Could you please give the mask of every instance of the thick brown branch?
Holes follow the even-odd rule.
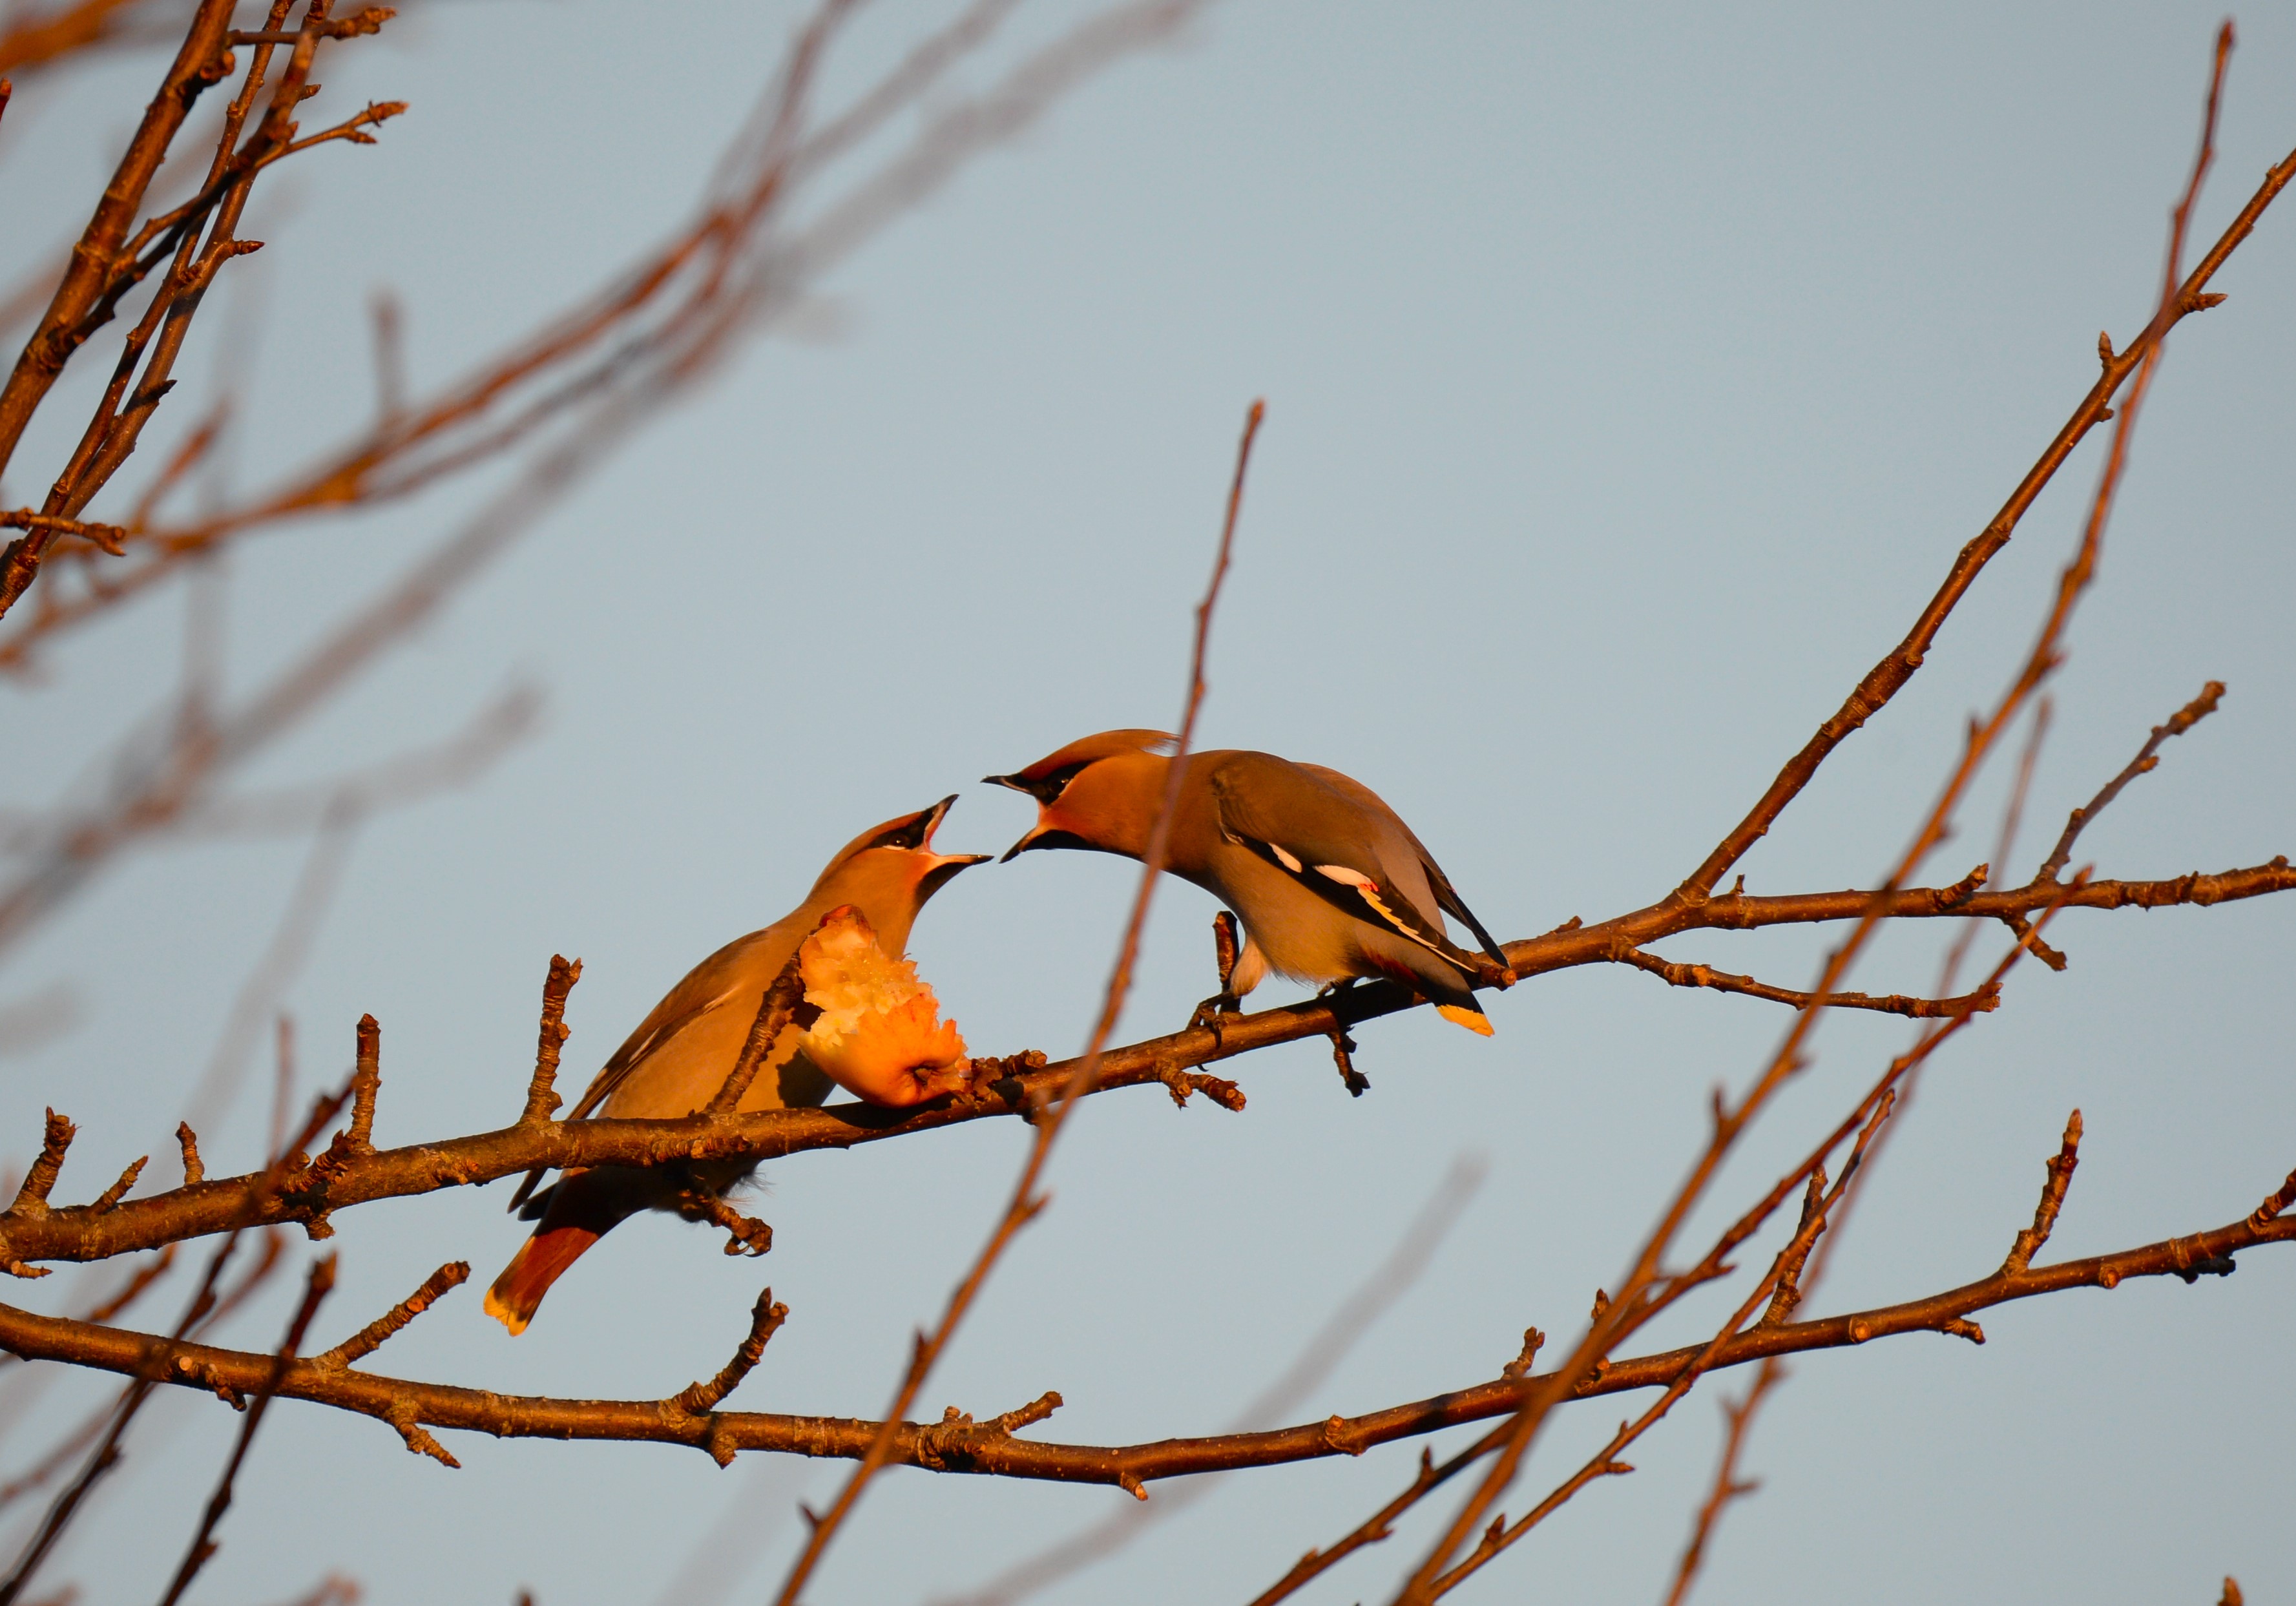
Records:
[[[974,1425],[903,1423],[893,1435],[888,1462],[947,1471],[1113,1486],[1344,1454],[1516,1411],[1526,1391],[1552,1374],[1490,1381],[1353,1418],[1334,1418],[1286,1429],[1118,1446],[1062,1445],[1015,1438],[996,1420]],[[287,1367],[277,1393],[378,1418],[507,1437],[634,1440],[858,1460],[882,1426],[865,1420],[728,1412],[695,1416],[664,1411],[661,1399],[616,1401],[524,1397],[400,1380],[299,1360]],[[2296,1239],[2296,1217],[2258,1223],[2249,1219],[2185,1238],[1985,1279],[1916,1300],[1815,1321],[1751,1329],[1723,1343],[1709,1370],[1741,1365],[1775,1356],[1849,1347],[1908,1332],[1948,1332],[1975,1311],[2078,1288],[2110,1289],[2133,1277],[2224,1274],[2240,1250]],[[0,1346],[26,1358],[54,1360],[191,1388],[253,1395],[265,1384],[275,1358],[0,1307]],[[1672,1384],[1705,1348],[1702,1344],[1610,1364],[1573,1390],[1578,1399]]]
[[[1071,1084],[1078,1061],[1065,1061],[1005,1077],[972,1094],[906,1112],[857,1103],[666,1121],[603,1120],[529,1125],[350,1157],[317,1177],[303,1171],[267,1195],[258,1174],[207,1182],[123,1203],[99,1217],[80,1207],[0,1218],[0,1265],[45,1260],[94,1261],[256,1222],[308,1222],[328,1210],[494,1180],[529,1170],[591,1165],[663,1166],[691,1160],[778,1158],[817,1149],[839,1149],[984,1118],[1036,1114]],[[1523,976],[1613,959],[1620,949],[1680,930],[1858,919],[1878,903],[1890,918],[1998,917],[2059,906],[2110,908],[2206,905],[2296,889],[2296,872],[2284,856],[2256,868],[2157,881],[2103,881],[1962,895],[1959,889],[1908,889],[1880,897],[1861,889],[1771,898],[1733,894],[1692,910],[1663,904],[1595,926],[1580,926],[1506,946],[1511,965]],[[1168,1075],[1399,1012],[1418,1002],[1398,987],[1365,983],[1331,998],[1224,1019],[1218,1032],[1200,1027],[1102,1053],[1095,1094],[1153,1083],[1167,1086]]]

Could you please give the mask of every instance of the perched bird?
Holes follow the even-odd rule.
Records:
[[[953,1029],[933,1027],[930,996],[901,958],[913,921],[927,900],[957,873],[988,856],[937,854],[931,838],[955,799],[953,794],[926,810],[880,824],[853,840],[830,861],[800,906],[778,921],[726,946],[696,966],[657,1005],[603,1067],[568,1118],[679,1118],[705,1108],[733,1070],[768,988],[802,944],[810,997],[829,1006],[823,1020],[808,1010],[776,1038],[736,1108],[742,1111],[819,1105],[833,1086],[832,1073],[810,1053],[809,1026],[821,1026],[825,1045],[846,1037],[872,1004],[899,1010],[902,1038],[917,1048],[910,1061],[941,1069],[963,1053]],[[554,1184],[535,1194],[539,1171],[528,1175],[510,1205],[539,1225],[488,1291],[484,1307],[515,1335],[523,1331],[552,1283],[594,1241],[627,1217],[650,1209],[676,1209],[689,1186],[722,1195],[748,1176],[754,1163],[735,1159],[674,1168],[596,1168],[568,1170]],[[818,1059],[860,1068],[854,1090],[879,1102],[911,1102],[947,1088],[931,1076],[901,1079],[905,1067],[846,1045]],[[873,969],[861,963],[856,941],[882,951]],[[816,980],[832,994],[811,994]]]
[[[1474,984],[1509,987],[1516,979],[1500,949],[1407,825],[1374,791],[1340,772],[1251,750],[1208,750],[1185,758],[1164,868],[1219,897],[1241,919],[1248,939],[1210,1008],[1230,1010],[1272,970],[1297,980],[1329,985],[1376,977],[1392,978],[1432,1001],[1444,1017],[1486,1036],[1493,1029],[1472,993]],[[1039,805],[1038,822],[1003,857],[1037,848],[1085,848],[1143,859],[1170,779],[1174,738],[1152,730],[1117,730],[1083,738],[1011,774],[985,779],[1029,794]],[[1462,920],[1483,946],[1480,955],[1460,948],[1445,931],[1444,913]]]

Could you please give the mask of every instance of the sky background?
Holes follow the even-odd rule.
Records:
[[[511,684],[541,690],[532,735],[475,783],[388,815],[363,835],[285,1004],[306,1085],[333,1083],[364,1011],[382,1025],[386,1144],[501,1126],[518,1110],[553,952],[581,956],[565,1078],[578,1086],[696,958],[777,916],[871,823],[960,791],[944,848],[1000,851],[1030,823],[1026,799],[977,785],[1080,734],[1177,718],[1194,603],[1247,404],[1269,406],[1218,620],[1201,738],[1341,766],[1381,791],[1504,938],[1642,905],[1679,881],[1901,634],[2156,292],[2168,209],[2191,160],[2218,12],[2185,5],[1439,7],[1231,0],[1173,46],[1119,63],[815,287],[803,314],[659,417],[325,714],[248,774],[250,785],[332,774],[439,738]],[[1495,1376],[1526,1326],[1576,1332],[1702,1140],[1709,1089],[1743,1085],[1788,1018],[1747,998],[1676,991],[1624,968],[1543,976],[1493,1002],[1484,1042],[1423,1011],[1357,1032],[1372,1089],[1346,1098],[1319,1041],[1233,1068],[1251,1099],[1242,1116],[1125,1091],[1073,1122],[1050,1175],[1054,1208],[1017,1244],[928,1389],[982,1416],[1058,1389],[1044,1438],[1100,1443],[1222,1430],[1357,1288],[1463,1155],[1486,1168],[1453,1232],[1288,1422],[1355,1413]],[[1751,1445],[1701,1598],[2192,1602],[2296,1595],[2287,1339],[2296,1255],[2255,1253],[2229,1279],[2151,1280],[1989,1313],[1981,1348],[1923,1335],[1798,1361]],[[156,463],[218,386],[244,394],[234,483],[255,486],[364,425],[373,406],[365,307],[387,286],[405,306],[412,382],[447,381],[638,254],[689,208],[767,78],[797,13],[784,4],[652,11],[533,0],[422,5],[376,39],[332,51],[308,115],[405,99],[377,147],[300,158],[243,231],[270,241],[201,319],[184,383],[146,438]],[[2133,1246],[2238,1219],[2296,1163],[2295,903],[2065,915],[2062,974],[2028,966],[1934,1066],[1834,1258],[1817,1311],[1903,1299],[1991,1271],[2029,1218],[2068,1110],[2089,1137],[2050,1257]],[[2270,214],[2214,285],[2230,299],[2177,332],[2134,447],[2130,476],[2054,703],[2015,864],[2027,874],[2152,724],[2220,678],[2223,709],[2177,743],[2082,840],[2102,875],[2253,865],[2296,848],[2296,581],[2285,483],[2296,392],[2296,213]],[[474,1285],[410,1328],[375,1369],[514,1392],[652,1397],[710,1374],[739,1340],[758,1286],[792,1307],[733,1407],[869,1416],[1002,1205],[1028,1133],[1016,1121],[797,1159],[768,1169],[765,1261],[728,1260],[717,1237],[664,1217],[632,1222],[594,1250],[513,1343],[479,1309],[524,1230],[501,1213],[507,1189],[460,1190],[346,1215],[326,1345],[465,1257]],[[824,1502],[845,1466],[747,1460],[729,1472],[689,1450],[451,1437],[463,1471],[411,1456],[363,1418],[283,1404],[256,1446],[197,1599],[283,1600],[333,1570],[374,1600],[750,1601],[794,1553],[799,1498]],[[168,1135],[301,867],[299,840],[161,844],[119,862],[0,965],[0,1008],[68,988],[77,1024],[0,1061],[0,1154],[20,1167],[54,1103],[82,1124],[58,1199],[79,1200],[152,1151],[154,1183],[176,1176]],[[1961,737],[2013,670],[2071,546],[2103,433],[2080,451],[1937,642],[1913,684],[1849,743],[1743,864],[1750,891],[1870,885],[1900,851]],[[955,881],[919,922],[911,950],[977,1053],[1080,1045],[1134,874],[1111,858],[1039,854]],[[1225,1485],[1044,1599],[1070,1602],[1246,1600],[1408,1479],[1417,1448],[1398,1445]],[[894,1471],[878,1481],[807,1597],[924,1602],[961,1593],[1129,1501],[1117,1493]],[[1456,1598],[1661,1598],[1720,1438],[1711,1398],[1686,1401],[1630,1458]],[[184,597],[171,591],[72,638],[36,680],[0,684],[0,805],[65,796],[102,750],[163,703],[183,651]],[[230,684],[255,685],[452,529],[482,487],[248,542],[225,566]],[[1,271],[17,274],[79,227],[163,54],[26,81],[0,127]],[[42,1577],[95,1601],[152,1598],[241,1419],[182,1393],[145,1414],[125,1468]],[[2296,14],[2241,15],[2218,161],[2194,228],[2209,241],[2296,139]],[[1836,1018],[1718,1196],[1733,1211],[1829,1125],[1907,1038],[1905,1022]],[[1211,985],[1204,894],[1168,882],[1122,1037],[1174,1030]],[[115,349],[77,364],[16,459],[6,501],[37,499]],[[1820,933],[1702,934],[1660,946],[1799,987]],[[1300,1598],[1374,1600],[1416,1561],[1444,1500]],[[943,9],[884,4],[865,14],[828,79],[849,94]],[[1522,1510],[1643,1397],[1573,1407],[1506,1504]],[[11,1476],[110,1386],[61,1380],[0,1447]],[[1916,991],[1933,975],[1939,930],[1893,932],[1857,973],[1874,991]],[[266,1125],[265,1073],[202,1137],[210,1170],[253,1163]],[[1991,851],[1997,773],[1934,879],[1950,881]],[[1086,12],[1024,5],[984,70]],[[287,1288],[226,1336],[275,1342]],[[1646,1347],[1688,1341],[1719,1296],[1660,1324]],[[10,1296],[74,1306],[72,1277]]]

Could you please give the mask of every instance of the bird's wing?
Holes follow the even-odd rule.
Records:
[[[1265,753],[1240,752],[1214,770],[1210,779],[1222,834],[1252,852],[1339,910],[1365,923],[1395,931],[1472,975],[1478,963],[1449,939],[1439,922],[1396,882],[1377,848],[1378,815],[1392,815],[1376,798],[1356,783],[1336,787],[1321,774]],[[1377,810],[1367,816],[1365,799]]]
[[[602,1068],[564,1118],[584,1119],[598,1109],[639,1065],[712,1011],[726,1004],[741,991],[744,959],[751,946],[772,934],[772,927],[735,940],[704,961],[668,993]],[[528,1200],[546,1168],[539,1167],[527,1174],[507,1206],[513,1212]]]
[[[1298,766],[1385,818],[1400,834],[1424,873],[1437,903],[1443,911],[1461,920],[1476,936],[1487,955],[1504,967],[1508,962],[1502,946],[1465,905],[1433,856],[1405,821],[1366,786],[1342,773],[1320,766],[1303,764]]]

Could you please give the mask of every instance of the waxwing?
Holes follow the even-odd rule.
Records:
[[[988,856],[936,854],[932,834],[955,799],[954,795],[922,811],[884,823],[856,837],[830,861],[800,905],[775,923],[731,942],[696,966],[659,1003],[601,1069],[567,1118],[680,1118],[705,1107],[734,1069],[768,987],[811,934],[857,931],[898,963],[918,911],[949,879]],[[527,1176],[510,1204],[538,1226],[488,1291],[484,1307],[515,1335],[524,1331],[549,1287],[592,1243],[629,1216],[652,1209],[673,1209],[687,1181],[721,1195],[748,1176],[754,1162],[733,1160],[692,1166],[684,1176],[664,1168],[597,1168],[569,1170],[553,1185],[536,1193],[540,1170]],[[803,1052],[807,1028],[794,1023],[777,1037],[736,1109],[741,1111],[820,1105],[834,1084]]]
[[[1444,1017],[1486,1036],[1492,1029],[1472,990],[1476,984],[1505,987],[1516,980],[1499,946],[1462,901],[1434,859],[1405,823],[1372,790],[1334,770],[1250,750],[1210,750],[1188,755],[1178,791],[1165,868],[1220,897],[1240,919],[1248,938],[1216,1005],[1230,1009],[1272,970],[1297,980],[1328,985],[1381,976],[1397,980],[1434,1002]],[[1152,730],[1117,730],[1083,738],[1011,774],[985,779],[1029,794],[1039,805],[1038,823],[1003,856],[1038,848],[1085,848],[1143,859],[1170,776],[1172,737]],[[1445,912],[1463,921],[1483,947],[1480,955],[1457,946],[1445,930]]]

